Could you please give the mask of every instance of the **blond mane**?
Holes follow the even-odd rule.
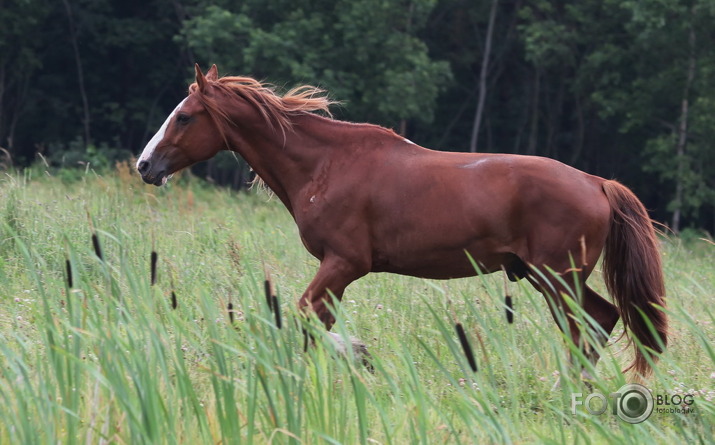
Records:
[[[300,114],[318,112],[322,112],[332,117],[329,107],[340,102],[330,100],[326,95],[326,91],[320,88],[308,85],[304,85],[291,89],[282,96],[277,93],[275,86],[262,83],[252,78],[236,76],[226,76],[214,81],[208,81],[211,85],[220,89],[230,95],[235,94],[247,101],[256,108],[269,126],[280,131],[285,139],[286,132],[291,131],[293,123],[291,117]],[[233,125],[227,113],[216,98],[202,93],[196,81],[189,86],[189,94],[195,94],[216,124],[220,134],[229,150],[230,148],[226,134],[228,128]],[[261,178],[257,174],[251,185],[270,191]]]
[[[211,85],[227,93],[238,95],[257,109],[268,125],[272,128],[280,131],[284,136],[292,127],[292,116],[305,113],[322,112],[332,117],[329,107],[339,102],[330,100],[326,95],[326,91],[320,88],[308,85],[304,85],[291,89],[282,96],[277,93],[275,86],[263,83],[248,77],[226,76],[214,81],[208,81]],[[197,96],[217,124],[219,131],[226,142],[225,129],[232,124],[229,117],[215,96],[208,96],[202,93],[198,87],[197,83],[192,83],[189,88],[189,93]]]

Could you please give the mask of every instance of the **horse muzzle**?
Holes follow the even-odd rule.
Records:
[[[148,184],[152,184],[156,186],[162,186],[167,182],[168,176],[168,170],[164,164],[165,163],[154,163],[149,160],[140,160],[137,164],[137,169],[140,174],[143,181]]]

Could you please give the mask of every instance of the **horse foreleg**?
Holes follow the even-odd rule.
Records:
[[[312,310],[329,331],[335,322],[335,318],[330,309],[332,302],[331,294],[340,302],[345,288],[353,281],[368,273],[368,268],[357,267],[354,263],[338,257],[331,257],[323,260],[317,273],[299,301],[299,307],[304,312]],[[365,345],[354,337],[350,341],[354,356],[362,360],[366,367],[372,372],[372,367],[368,359],[370,355]],[[347,347],[341,336],[329,332],[336,344],[336,350],[342,354],[346,354]]]
[[[354,263],[339,257],[326,257],[321,263],[318,271],[299,301],[299,306],[303,312],[312,310],[329,331],[335,323],[335,319],[329,307],[332,303],[331,293],[339,302],[342,298],[343,292],[349,284],[367,273],[367,269],[359,267]]]

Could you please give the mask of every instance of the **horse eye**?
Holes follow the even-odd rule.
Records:
[[[177,115],[177,122],[180,124],[186,124],[191,120],[191,116],[187,114],[183,113],[181,113]]]

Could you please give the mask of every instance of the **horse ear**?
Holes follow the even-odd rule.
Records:
[[[217,81],[218,79],[218,72],[216,64],[213,64],[206,74],[206,79],[210,81]]]
[[[198,63],[195,64],[196,82],[199,88],[199,91],[204,92],[206,87],[206,79],[203,74],[198,64]]]

